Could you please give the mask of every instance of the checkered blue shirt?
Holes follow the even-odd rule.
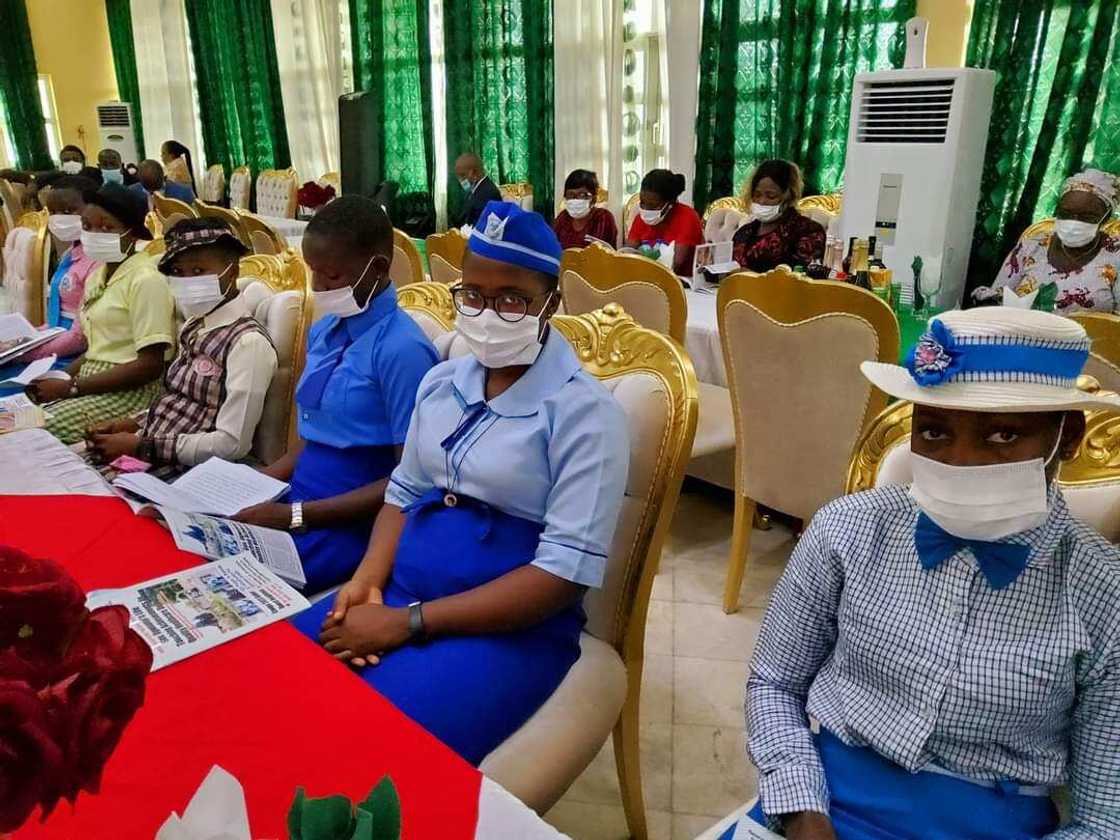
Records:
[[[967,777],[1034,785],[1071,786],[1073,821],[1050,837],[1065,840],[1120,837],[1120,552],[1100,536],[1072,518],[1059,490],[1051,490],[1051,513],[1041,526],[1007,539],[1031,546],[1027,569],[1010,586],[997,592],[988,585],[969,550],[963,550],[930,571],[922,570],[913,541],[918,508],[904,487],[890,486],[839,499],[820,511],[803,535],[775,591],[763,624],[747,685],[748,750],[760,773],[760,797],[768,816],[805,810],[828,813],[829,788],[809,730],[808,714],[848,744],[867,746],[914,773],[931,764]]]

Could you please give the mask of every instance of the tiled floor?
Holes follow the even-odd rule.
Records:
[[[650,840],[691,840],[755,794],[754,772],[745,755],[743,708],[745,675],[765,606],[795,542],[790,529],[776,522],[769,531],[755,531],[742,593],[742,610],[726,616],[721,607],[732,523],[732,495],[686,484],[656,580],[648,620],[642,700],[642,768]],[[575,840],[619,840],[627,835],[610,742],[547,816],[548,821]]]

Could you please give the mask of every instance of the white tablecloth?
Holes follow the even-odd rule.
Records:
[[[301,242],[308,222],[303,220],[287,218],[258,215],[260,219],[284,237],[292,248],[299,252],[301,247]]]
[[[712,290],[686,290],[686,298],[688,309],[685,344],[692,361],[699,381],[724,387],[728,386],[720,341],[716,311],[716,296],[714,287]]]
[[[82,495],[111,496],[116,495],[106,481],[77,454],[44,429],[29,429],[0,436],[0,495]]]

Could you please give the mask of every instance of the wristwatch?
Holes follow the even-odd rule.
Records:
[[[141,437],[136,448],[135,457],[150,464],[154,463],[155,457],[155,448],[154,441],[146,437]]]
[[[426,635],[426,630],[422,610],[422,602],[416,601],[408,605],[409,614],[408,617],[408,624],[409,636],[411,640],[422,640]]]
[[[294,533],[300,534],[305,533],[307,529],[304,522],[303,511],[303,506],[301,501],[297,501],[290,504],[291,517],[290,519],[289,530]]]

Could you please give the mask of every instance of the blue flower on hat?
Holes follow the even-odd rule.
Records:
[[[915,381],[922,387],[942,384],[960,371],[963,363],[962,355],[951,332],[939,318],[931,322],[929,331],[922,335],[906,359],[906,365]]]

